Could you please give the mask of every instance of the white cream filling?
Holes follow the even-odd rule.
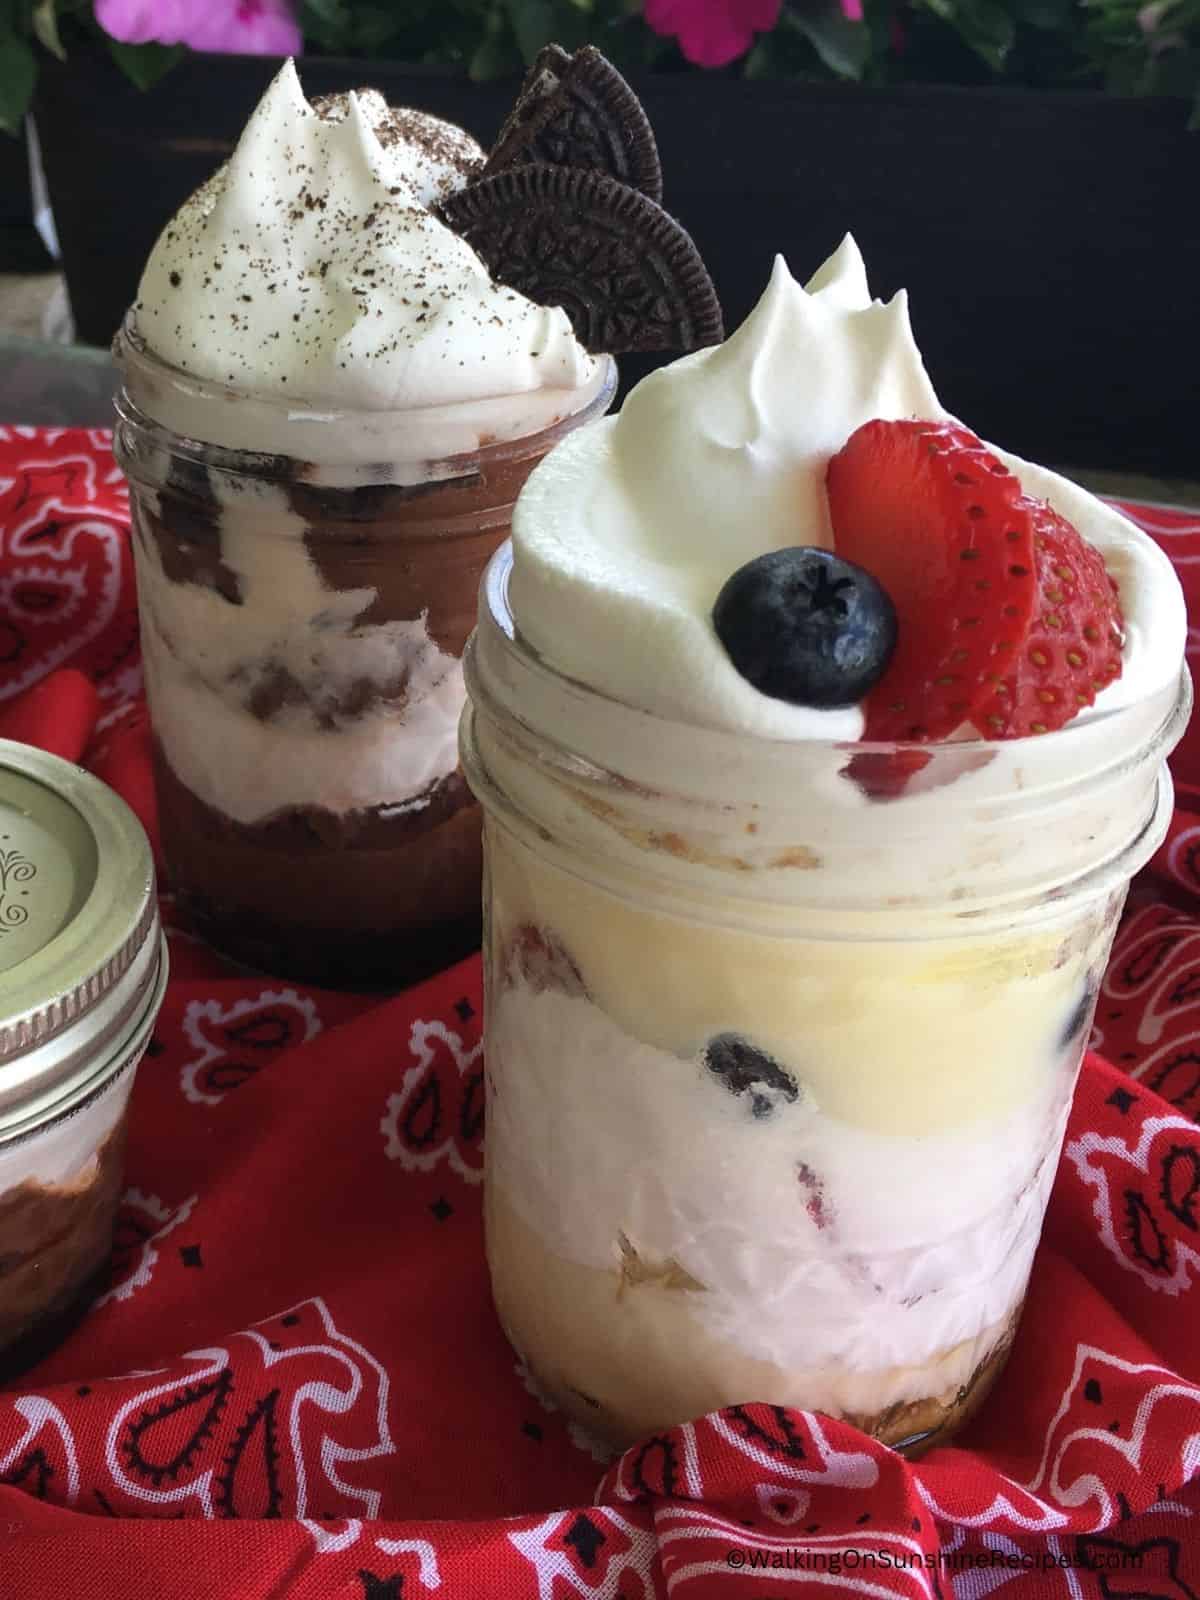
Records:
[[[1041,1091],[999,1121],[984,1117],[946,1132],[891,1136],[850,1126],[826,1115],[802,1076],[800,1098],[755,1118],[747,1094],[735,1097],[695,1059],[681,1059],[632,1038],[586,998],[518,986],[493,996],[489,1049],[489,1179],[554,1256],[595,1270],[620,1271],[624,1238],[649,1269],[672,1261],[703,1288],[675,1294],[677,1316],[748,1358],[800,1373],[832,1365],[860,1372],[925,1364],[1004,1319],[1022,1296],[1057,1161],[1074,1073],[1056,1069],[1049,1053],[1058,1019],[1046,1016],[1047,1050]],[[885,1094],[886,1066],[881,1064],[877,1091]]]
[[[96,1155],[125,1112],[135,1075],[136,1062],[122,1072],[84,1108],[18,1140],[0,1143],[0,1198],[28,1181],[46,1187],[78,1187],[96,1176]]]
[[[219,517],[221,559],[237,580],[242,604],[233,604],[211,587],[168,580],[154,536],[139,525],[136,546],[146,688],[156,735],[174,775],[203,801],[239,823],[257,823],[290,806],[314,806],[340,815],[360,809],[412,802],[455,769],[457,723],[465,699],[461,663],[430,640],[424,618],[368,625],[356,621],[376,597],[374,588],[335,592],[324,583],[304,544],[305,522],[289,508],[284,490],[247,479],[237,488],[215,476],[210,480],[222,501]],[[298,685],[305,702],[282,705],[265,720],[251,714],[254,690],[281,673]],[[392,693],[353,716],[338,716],[337,704],[365,684]]]

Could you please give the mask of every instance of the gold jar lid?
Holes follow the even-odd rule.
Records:
[[[83,1103],[144,1047],[161,1001],[167,974],[166,949],[158,917],[152,854],[146,835],[131,811],[111,789],[77,766],[29,746],[0,739],[0,1140],[21,1135]]]

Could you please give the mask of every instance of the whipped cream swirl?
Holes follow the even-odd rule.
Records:
[[[332,97],[309,106],[290,60],[269,86],[228,162],[188,200],[157,241],[146,266],[134,309],[135,330],[157,356],[197,378],[298,403],[315,400],[331,408],[386,410],[456,405],[543,390],[576,390],[594,380],[598,364],[577,342],[564,311],[540,306],[495,282],[470,246],[435,218],[434,207],[480,171],[484,153],[465,131],[420,112],[393,109],[372,89]]]
[[[531,476],[514,512],[510,606],[523,637],[558,671],[633,706],[687,722],[779,739],[856,740],[864,728],[861,707],[819,711],[766,696],[740,676],[719,643],[711,622],[712,603],[732,571],[766,551],[798,545],[834,547],[825,488],[827,462],[859,426],[874,418],[946,420],[914,342],[904,291],[885,304],[872,300],[861,255],[849,235],[804,289],[779,257],[759,305],[725,344],[692,354],[650,375],[630,394],[621,413],[561,443]],[[1170,683],[1178,672],[1187,627],[1181,592],[1166,556],[1126,518],[1060,476],[998,451],[1028,493],[1051,502],[1102,554],[1120,589],[1127,630],[1123,676],[1097,699],[1095,711],[1113,710]]]

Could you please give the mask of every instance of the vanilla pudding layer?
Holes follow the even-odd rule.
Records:
[[[512,1339],[526,1355],[552,1335],[566,1370],[575,1344],[591,1349],[598,1295],[617,1345],[639,1351],[631,1385],[686,1381],[646,1371],[655,1350],[672,1371],[692,1341],[702,1346],[711,1405],[758,1398],[862,1414],[943,1394],[988,1354],[1021,1305],[1121,893],[1070,904],[1033,936],[1020,927],[979,937],[826,941],[817,917],[785,939],[678,918],[657,908],[652,886],[637,903],[565,873],[489,817],[487,829],[490,933],[488,1181],[501,1199],[490,1221],[489,1256]],[[710,1040],[732,1035],[768,1056],[784,1077],[737,1090],[705,1061]],[[622,1407],[617,1354],[605,1366],[608,1406]],[[531,967],[521,951],[531,928],[553,956]],[[787,1376],[770,1389],[737,1391],[761,1367]],[[581,1357],[575,1386],[595,1396]],[[643,1318],[651,1348],[636,1343]]]

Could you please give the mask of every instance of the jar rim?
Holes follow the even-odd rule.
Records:
[[[158,356],[139,333],[130,310],[113,340],[113,356],[124,378],[114,402],[121,428],[131,429],[170,453],[231,475],[270,481],[357,482],[418,483],[470,475],[484,466],[542,454],[562,436],[609,409],[617,387],[617,364],[611,355],[599,356],[592,380],[576,389],[543,389],[437,406],[390,408],[341,407],[237,387],[196,376]]]
[[[31,1104],[18,1107],[19,1114],[0,1124],[0,1151],[6,1151],[79,1114],[126,1072],[134,1068],[150,1041],[166,991],[169,975],[169,960],[165,933],[159,928],[148,979],[123,1022],[89,1071],[64,1083],[61,1094],[43,1096]]]
[[[18,918],[6,918],[21,940],[5,966],[0,1023],[0,1138],[32,1121],[39,1122],[84,1092],[143,1014],[148,993],[160,992],[166,968],[150,843],[133,812],[112,789],[78,766],[37,748],[0,740],[0,775],[4,775],[8,835],[16,833],[8,861],[21,863],[20,883],[30,886]]]
[[[1127,705],[1048,734],[1008,741],[964,740],[935,744],[786,740],[698,725],[639,709],[562,675],[533,650],[516,627],[504,590],[512,552],[496,556],[482,581],[479,623],[463,657],[469,702],[459,741],[464,770],[484,808],[517,829],[534,851],[553,855],[566,870],[635,882],[681,904],[722,903],[725,920],[804,913],[844,919],[903,911],[914,920],[931,915],[978,927],[1014,913],[1054,915],[1063,895],[1096,894],[1129,878],[1160,843],[1169,821],[1171,786],[1163,758],[1180,738],[1192,705],[1188,670]]]

